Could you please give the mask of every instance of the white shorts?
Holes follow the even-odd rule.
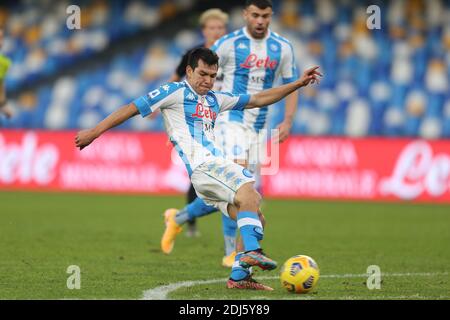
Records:
[[[255,180],[250,171],[228,159],[216,158],[203,163],[196,168],[195,168],[191,176],[191,181],[198,196],[208,204],[217,208],[228,216],[227,208],[228,204],[234,204],[234,198],[238,189],[243,185],[249,182],[254,182]]]
[[[248,167],[254,174],[256,169],[263,160],[266,155],[266,149],[267,133],[265,129],[263,129],[258,133],[254,129],[244,125],[244,124],[232,121],[217,121],[215,128],[215,137],[216,145],[222,149],[225,158],[233,161],[240,160],[244,160],[248,163]]]

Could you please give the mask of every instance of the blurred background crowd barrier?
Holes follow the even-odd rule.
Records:
[[[388,140],[377,138],[349,139],[325,137],[321,138],[293,137],[280,146],[276,174],[263,176],[262,192],[265,197],[331,199],[386,201],[411,200],[429,202],[450,202],[450,142],[406,139],[392,139]],[[69,131],[62,132],[14,130],[0,133],[0,190],[62,191],[105,192],[159,194],[175,194],[186,191],[189,186],[189,180],[184,166],[175,149],[168,145],[166,133],[115,132],[106,134],[86,151],[80,152],[73,147],[72,143],[75,132]]]
[[[450,0],[393,0],[389,1],[325,0],[274,0],[274,15],[271,29],[292,41],[299,70],[315,64],[320,65],[325,75],[321,84],[301,91],[299,106],[292,132],[297,136],[281,146],[280,175],[265,177],[265,193],[276,196],[382,199],[394,198],[450,201],[450,96],[449,84],[450,64]],[[242,1],[229,0],[224,3],[188,0],[126,0],[63,1],[35,0],[7,1],[0,3],[0,25],[4,34],[2,53],[12,61],[4,80],[10,109],[14,112],[13,118],[0,117],[0,187],[7,188],[21,180],[39,186],[39,179],[33,182],[28,178],[33,168],[24,169],[14,161],[24,146],[33,144],[35,154],[47,154],[42,160],[35,160],[34,167],[46,163],[52,167],[51,152],[38,151],[38,147],[59,152],[58,169],[62,160],[81,157],[70,143],[75,130],[92,126],[114,110],[168,80],[184,51],[202,41],[197,21],[201,12],[215,4],[230,14],[229,32],[242,27]],[[107,191],[177,192],[177,186],[150,187],[153,172],[161,165],[170,172],[168,160],[155,160],[155,168],[147,167],[152,155],[145,150],[163,150],[166,157],[172,154],[163,142],[145,142],[147,135],[156,140],[162,139],[163,124],[160,115],[151,119],[134,118],[115,129],[139,146],[141,158],[127,161],[142,161],[143,167],[130,175],[148,173],[138,191],[139,178]],[[51,184],[51,188],[98,190],[103,188],[85,181],[78,185],[67,177],[67,173],[57,171],[40,180],[48,182],[58,176],[62,184]],[[320,157],[324,162],[339,158],[334,153],[346,150],[354,162],[345,164],[304,163],[310,150],[329,150]],[[81,10],[81,30],[71,30],[66,27],[69,5],[78,5]],[[370,4],[380,6],[381,29],[368,29],[366,23],[370,14],[365,11]],[[283,101],[270,108],[270,127],[274,128],[283,116]],[[297,151],[297,162],[288,157]],[[134,179],[126,175],[119,179]]]

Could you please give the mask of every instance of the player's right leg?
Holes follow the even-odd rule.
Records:
[[[190,203],[181,210],[173,209],[169,209],[165,211],[164,215],[166,227],[163,235],[161,241],[161,250],[166,254],[170,254],[173,249],[176,237],[182,230],[182,226],[190,220],[216,211],[218,210],[214,207],[206,204],[201,198],[197,197],[194,201]]]
[[[216,212],[218,209],[205,203],[202,199],[197,197],[194,201],[185,206],[183,209],[179,210],[172,208],[165,211],[164,215],[166,227],[165,231],[161,240],[161,248],[164,253],[170,254],[173,249],[176,237],[182,230],[182,227],[186,222],[190,228],[189,222],[206,215]],[[236,230],[237,226],[236,222],[222,213],[222,222],[225,246],[225,255],[222,260],[222,266],[231,268],[233,264],[236,255],[235,244]]]
[[[199,231],[198,231],[196,218],[194,218],[187,221],[187,225],[186,236],[189,237],[199,237],[200,235]],[[187,204],[188,204],[194,201],[197,197],[195,190],[192,184],[191,183],[188,191],[187,194]]]
[[[175,220],[176,215],[178,212],[178,210],[174,208],[169,208],[164,213],[165,229],[161,241],[161,249],[165,254],[169,254],[172,252],[174,245],[176,236],[182,231],[182,226],[178,224]]]

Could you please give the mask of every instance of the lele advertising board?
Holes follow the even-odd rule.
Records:
[[[75,132],[25,131],[2,131],[0,135],[0,189],[54,190],[67,191],[152,193],[171,194],[182,192],[188,188],[189,182],[184,166],[169,142],[165,133],[108,133],[80,152],[75,146]]]
[[[421,202],[450,203],[450,141],[432,141],[408,139],[378,139],[314,138],[293,136],[279,146],[277,170],[270,170],[271,174],[263,176],[263,192],[265,197],[311,199],[339,199],[396,201],[405,200]],[[2,130],[0,134],[0,190],[68,191],[173,194],[184,192],[188,187],[189,181],[183,164],[170,144],[165,133],[138,133],[112,132],[104,135],[82,151],[74,147],[75,132],[63,132]]]
[[[380,200],[408,200],[430,202],[450,202],[450,141],[433,141],[402,139],[375,139],[309,138],[292,137],[280,146],[280,160],[279,169],[276,175],[264,176],[264,192],[272,196],[279,197],[334,199]]]

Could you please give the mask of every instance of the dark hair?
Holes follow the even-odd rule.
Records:
[[[246,8],[247,8],[252,5],[253,5],[263,10],[267,8],[268,7],[273,8],[272,0],[246,0],[245,7]]]
[[[197,48],[190,51],[188,59],[188,66],[190,66],[193,70],[198,66],[198,62],[200,59],[205,63],[210,66],[214,65],[218,65],[218,62],[219,58],[216,53],[209,49],[208,48],[200,47],[201,48]]]

